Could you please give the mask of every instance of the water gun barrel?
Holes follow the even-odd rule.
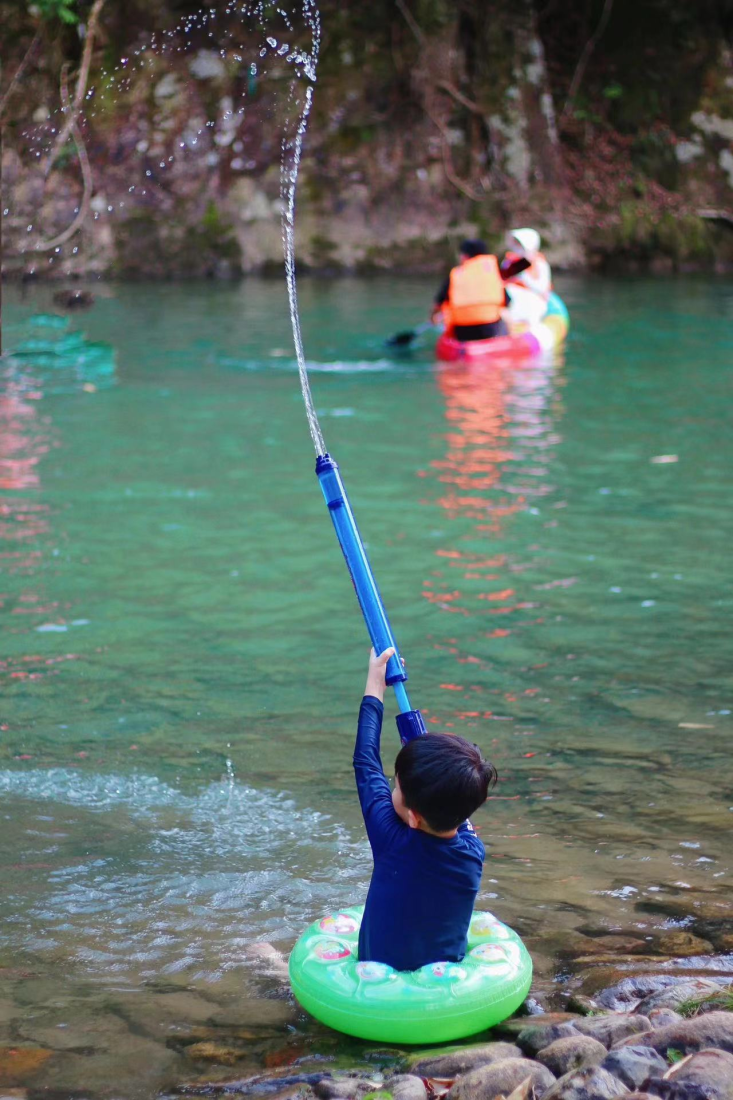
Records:
[[[405,683],[408,678],[359,532],[337,464],[327,452],[317,457],[316,472],[356,593],[372,644],[378,654],[391,647],[396,651],[386,666],[386,683],[394,686],[400,714],[397,720],[398,728],[403,741],[426,732],[420,712],[411,709]]]

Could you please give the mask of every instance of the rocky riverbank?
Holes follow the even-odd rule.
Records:
[[[298,264],[319,271],[443,271],[461,236],[481,234],[498,249],[509,226],[527,222],[541,229],[549,259],[560,269],[622,265],[657,270],[729,270],[733,264],[733,52],[726,44],[727,25],[712,9],[646,21],[636,9],[614,11],[597,57],[585,73],[582,96],[575,86],[587,31],[571,6],[500,3],[486,20],[482,4],[456,6],[445,0],[353,8],[322,0],[323,41],[317,91],[301,168],[297,230]],[[280,145],[297,119],[277,40],[246,23],[193,18],[176,26],[177,8],[162,1],[120,14],[123,6],[107,2],[90,62],[89,89],[74,135],[51,165],[44,160],[57,139],[60,77],[83,36],[46,30],[40,46],[33,15],[15,12],[7,30],[8,74],[21,66],[31,43],[34,47],[6,107],[2,166],[6,201],[3,268],[8,276],[153,278],[228,277],[281,265]],[[155,38],[171,37],[164,49]]]
[[[174,1095],[312,1097],[324,1100],[493,1100],[506,1096],[512,1100],[614,1100],[618,1097],[659,1097],[668,1100],[729,1100],[733,1095],[733,1001],[726,989],[711,990],[696,980],[662,988],[642,999],[629,1012],[557,1012],[515,1017],[494,1029],[490,1041],[449,1047],[405,1056],[394,1070],[384,1073],[305,1071],[294,1073],[292,1067],[275,1074],[233,1080],[193,1083],[177,1089]]]

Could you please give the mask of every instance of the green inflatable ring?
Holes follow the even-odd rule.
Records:
[[[363,1039],[424,1045],[466,1037],[493,1026],[510,1016],[525,999],[531,985],[532,963],[528,951],[516,933],[488,912],[474,911],[469,929],[467,954],[460,963],[436,962],[411,972],[397,971],[382,962],[358,962],[358,938],[363,909],[362,905],[334,913],[310,925],[296,943],[290,956],[289,973],[293,992],[300,1005],[320,1021],[337,1030]]]

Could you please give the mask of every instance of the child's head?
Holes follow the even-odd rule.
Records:
[[[400,750],[395,763],[396,780],[393,801],[396,812],[412,828],[427,826],[428,831],[441,834],[452,832],[486,801],[489,788],[497,781],[497,774],[492,764],[484,759],[478,747],[458,736],[442,734],[428,734],[410,741]]]

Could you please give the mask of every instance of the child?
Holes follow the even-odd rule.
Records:
[[[489,788],[497,779],[494,767],[484,760],[478,748],[460,737],[434,733],[412,740],[400,750],[395,763],[395,787],[393,793],[383,771],[379,753],[385,686],[385,667],[394,650],[390,648],[377,657],[372,649],[365,691],[360,710],[354,760],[357,789],[375,864],[359,936],[359,960],[383,962],[398,970],[412,970],[436,961],[460,961],[466,953],[468,929],[481,878],[485,850],[467,818],[486,801]]]

